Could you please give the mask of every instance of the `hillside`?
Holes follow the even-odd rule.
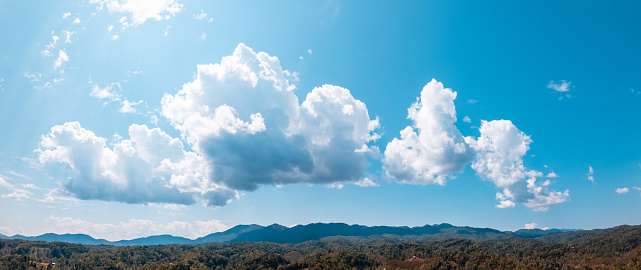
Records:
[[[559,232],[537,237],[525,238],[510,234],[504,237],[472,240],[459,238],[440,240],[417,237],[408,238],[390,235],[358,236],[332,236],[305,242],[284,244],[269,242],[212,243],[195,245],[161,245],[117,247],[113,246],[95,246],[55,242],[38,242],[22,240],[0,240],[0,269],[46,269],[54,264],[56,269],[384,269],[608,269],[641,269],[641,226],[621,226],[613,228],[593,231]],[[341,225],[331,228],[341,228],[363,233],[367,228]],[[247,230],[254,232],[261,230],[254,226],[237,228],[235,234]],[[288,230],[278,226],[266,226],[271,233]],[[315,225],[323,227],[329,224]]]
[[[514,232],[504,232],[489,228],[460,227],[447,224],[428,225],[417,227],[370,226],[356,225],[350,225],[342,223],[314,223],[305,225],[300,225],[289,228],[278,224],[274,224],[267,226],[253,225],[239,225],[222,232],[213,233],[193,240],[182,237],[167,235],[152,236],[128,240],[112,241],[101,239],[96,239],[90,236],[82,234],[65,234],[61,235],[50,233],[38,236],[28,236],[16,235],[11,237],[0,235],[0,239],[17,239],[33,241],[64,242],[88,245],[110,245],[119,246],[142,245],[178,244],[199,244],[215,242],[222,243],[253,242],[298,243],[313,240],[319,240],[325,237],[338,236],[349,236],[368,237],[385,235],[389,237],[443,239],[456,238],[479,239],[491,239],[507,237],[514,235],[529,238],[553,234],[553,231],[533,230],[521,230]]]

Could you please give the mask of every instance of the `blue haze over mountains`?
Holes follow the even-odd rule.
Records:
[[[454,238],[479,238],[488,239],[515,236],[525,238],[536,238],[556,233],[576,231],[567,229],[552,229],[548,230],[534,229],[522,229],[514,232],[497,230],[489,228],[478,228],[463,226],[455,226],[446,223],[419,227],[366,226],[360,225],[350,225],[342,223],[312,223],[312,224],[290,227],[274,224],[268,226],[254,225],[239,225],[222,232],[213,233],[196,239],[191,239],[169,235],[158,235],[128,240],[110,241],[103,239],[96,239],[86,234],[59,234],[49,233],[38,236],[29,236],[15,235],[10,237],[0,234],[0,239],[19,239],[33,241],[58,242],[64,242],[88,245],[108,245],[121,246],[144,245],[187,244],[199,244],[216,242],[221,243],[252,242],[301,243],[306,241],[319,240],[326,237],[339,236],[365,237],[380,236],[402,238],[423,237],[430,237],[435,239]]]

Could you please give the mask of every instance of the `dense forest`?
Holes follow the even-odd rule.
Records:
[[[119,247],[104,245],[85,245],[60,242],[40,242],[21,240],[0,240],[0,269],[7,269],[390,269],[606,269],[641,269],[641,226],[620,226],[612,229],[590,231],[562,232],[531,238],[513,236],[495,239],[467,239],[459,238],[440,240],[418,237],[401,237],[390,235],[382,235],[366,237],[348,237],[336,236],[294,244],[282,244],[266,242],[210,243],[195,245],[164,245]]]

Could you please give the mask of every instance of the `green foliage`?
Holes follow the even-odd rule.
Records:
[[[214,243],[197,245],[168,245],[117,247],[111,246],[88,246],[58,242],[33,242],[21,240],[0,240],[0,269],[218,269],[382,269],[587,269],[641,269],[641,227],[620,226],[616,228],[590,233],[582,232],[553,234],[535,238],[522,238],[515,236],[497,239],[455,239],[437,240],[419,237],[405,238],[381,236],[367,237],[328,237],[318,241],[309,241],[297,244],[258,243],[246,242],[227,244]]]

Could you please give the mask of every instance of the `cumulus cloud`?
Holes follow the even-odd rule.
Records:
[[[498,187],[503,189],[502,194],[497,194],[497,198],[500,202],[499,206],[511,205],[512,200],[524,204],[535,211],[546,211],[549,206],[569,200],[569,191],[560,192],[549,190],[550,180],[538,184],[535,178],[543,176],[541,172],[527,169],[523,163],[523,157],[529,149],[531,138],[518,129],[510,120],[497,120],[488,122],[483,120],[481,125],[479,138],[466,137],[465,141],[477,152],[477,159],[472,163],[472,167],[481,178],[492,181]]]
[[[81,22],[79,18],[76,18],[73,22],[73,24],[79,24]]]
[[[63,20],[70,16],[72,14],[69,12],[67,12],[63,14],[62,17]]]
[[[525,223],[524,229],[536,229],[538,224],[536,223],[527,223],[526,225]]]
[[[618,194],[624,194],[629,192],[629,188],[625,187],[623,188],[618,188],[614,191]]]
[[[370,175],[372,176],[366,177],[364,178],[359,181],[354,183],[355,185],[363,187],[368,187],[379,186],[378,179],[375,175]]]
[[[293,92],[296,88],[288,79],[277,58],[262,52],[257,53],[241,43],[231,56],[224,57],[220,63],[198,66],[195,80],[188,83],[175,95],[165,95],[162,101],[162,113],[196,151],[207,159],[211,167],[214,181],[236,190],[254,190],[265,184],[279,185],[292,183],[327,184],[338,182],[356,182],[362,179],[366,165],[364,152],[360,151],[369,142],[380,137],[374,131],[379,127],[378,120],[370,118],[365,104],[353,97],[349,90],[336,86],[326,85],[313,89],[301,104]]]
[[[464,122],[471,123],[471,118],[469,116],[465,116],[463,120]]]
[[[434,79],[423,88],[420,98],[408,109],[408,118],[413,121],[413,127],[408,126],[400,132],[401,138],[394,138],[387,146],[383,163],[386,176],[398,182],[423,185],[437,183],[442,185],[450,174],[461,171],[466,164],[472,160],[474,154],[465,142],[463,137],[455,125],[456,120],[456,113],[454,102],[457,94],[448,88],[444,88],[442,84]]]
[[[559,176],[554,172],[552,171],[545,176],[548,178],[556,178]]]
[[[69,61],[69,57],[65,51],[63,50],[59,50],[59,55],[57,59],[55,60],[54,65],[54,69],[57,69],[63,66],[64,64],[65,63]]]
[[[49,134],[43,136],[37,154],[41,163],[65,163],[76,173],[75,177],[63,184],[64,191],[81,200],[93,200],[114,201],[128,203],[171,203],[187,205],[195,203],[196,198],[200,198],[211,206],[224,205],[238,196],[236,192],[208,181],[209,169],[204,158],[196,153],[185,151],[181,141],[171,137],[157,128],[150,129],[143,125],[133,125],[129,127],[130,139],[121,141],[110,148],[106,146],[106,139],[95,135],[94,133],[81,127],[78,122],[69,122],[62,125],[54,126]]]
[[[566,80],[561,80],[560,82],[550,81],[548,85],[547,86],[548,89],[552,89],[558,92],[567,92],[569,91],[571,86],[571,82],[567,82]]]
[[[115,12],[127,14],[130,18],[124,17],[120,20],[124,28],[131,26],[136,26],[142,24],[149,19],[154,19],[158,21],[170,18],[181,11],[183,9],[183,5],[174,0],[90,0],[90,3],[99,4],[98,9],[102,9],[105,7],[111,12]]]
[[[193,222],[175,221],[164,224],[160,224],[154,221],[134,219],[124,222],[120,222],[116,224],[104,223],[97,223],[85,220],[68,217],[62,217],[50,216],[44,219],[44,224],[48,226],[47,231],[60,234],[69,233],[81,233],[90,235],[95,238],[113,241],[120,240],[126,240],[156,235],[169,234],[193,239],[213,233],[220,232],[230,228],[217,220],[203,221],[197,220]]]

